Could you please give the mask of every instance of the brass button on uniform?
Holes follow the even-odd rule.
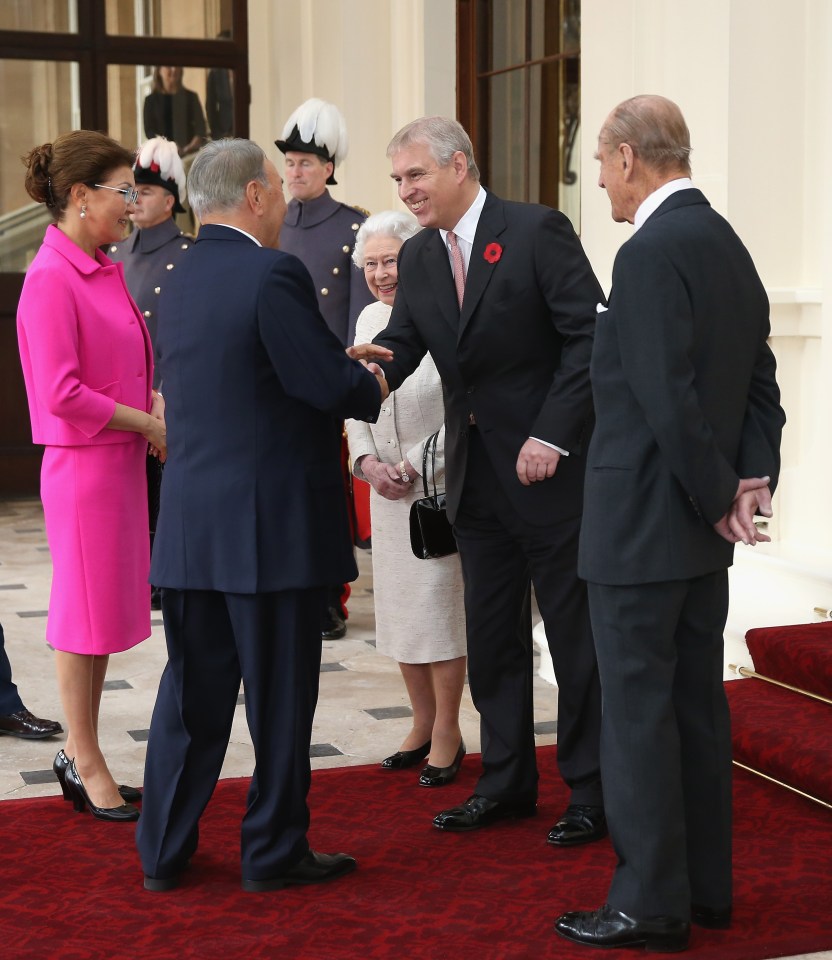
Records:
[[[143,314],[145,316],[144,317],[148,318],[152,316],[152,312],[149,310],[145,310]]]
[[[154,291],[156,295],[160,294],[160,289],[162,289],[158,286],[154,288]]]
[[[332,274],[337,276],[339,273],[340,272],[338,267],[334,267],[332,270]]]
[[[345,244],[342,248],[343,253],[350,253],[350,246]]]
[[[169,263],[166,267],[167,270],[171,270],[174,268],[174,264],[173,263]]]
[[[324,287],[325,288],[321,288],[321,295],[326,296],[327,296],[329,292],[328,288]]]
[[[355,231],[357,231],[359,227],[359,224],[357,223],[353,223],[351,226],[351,228]]]

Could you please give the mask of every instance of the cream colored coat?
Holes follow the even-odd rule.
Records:
[[[418,475],[407,496],[397,501],[386,500],[371,489],[370,498],[372,538],[373,584],[375,605],[377,650],[403,663],[425,663],[451,659],[466,655],[462,574],[458,555],[428,560],[415,559],[409,544],[409,515],[412,502],[423,495],[422,479]],[[432,359],[428,354],[414,373],[384,402],[376,424],[347,419],[346,427],[354,475],[365,480],[357,461],[364,455],[375,455],[380,461],[395,464],[406,458],[421,474],[424,443],[430,435],[441,428],[436,451],[436,478],[438,490],[444,490],[444,411],[440,378]],[[355,343],[369,342],[386,326],[392,309],[379,301],[364,308],[357,321]]]

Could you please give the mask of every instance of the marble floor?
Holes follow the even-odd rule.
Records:
[[[311,752],[313,768],[372,763],[397,749],[409,728],[410,704],[396,663],[375,651],[371,559],[367,551],[357,551],[360,575],[353,587],[346,638],[324,644],[319,696]],[[37,500],[0,501],[0,616],[14,679],[25,704],[35,715],[63,721],[50,650],[44,639],[51,575],[51,567],[40,504]],[[152,637],[134,648],[111,658],[101,711],[101,736],[103,751],[118,782],[141,783],[147,733],[160,675],[166,659],[161,613],[152,614]],[[63,738],[31,742],[0,736],[0,799],[55,795],[60,790],[51,772],[52,759]],[[237,711],[222,776],[250,776],[254,758],[242,704]],[[535,712],[537,741],[542,744],[555,742],[557,689],[539,677],[535,681]],[[460,716],[468,752],[479,752],[479,722],[466,687]]]
[[[311,761],[313,768],[374,763],[397,748],[409,728],[410,705],[396,663],[375,651],[371,561],[368,552],[358,550],[359,578],[353,585],[348,632],[343,640],[324,643],[319,700],[312,736]],[[38,716],[64,721],[56,689],[52,655],[44,639],[51,575],[51,566],[39,500],[0,500],[0,616],[14,679],[27,708]],[[161,613],[152,618],[152,637],[131,650],[111,658],[102,704],[101,721],[102,748],[118,783],[141,783],[147,733],[159,678],[166,659]],[[64,737],[34,742],[0,735],[0,800],[56,795],[60,792],[50,765]],[[536,674],[534,683],[536,740],[541,745],[556,741],[557,689]],[[243,706],[237,710],[222,777],[250,776],[253,757]],[[466,686],[461,713],[463,736],[470,753],[480,752],[478,718]],[[832,950],[812,955],[812,960],[832,960]]]

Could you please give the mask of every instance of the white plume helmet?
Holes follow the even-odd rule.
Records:
[[[317,98],[310,98],[298,107],[285,123],[278,146],[282,143],[286,144],[282,151],[296,149],[291,135],[296,126],[300,141],[310,145],[315,144],[336,166],[344,160],[348,151],[348,138],[345,121],[341,113],[335,105]]]
[[[173,193],[180,206],[186,201],[186,177],[182,161],[179,155],[177,145],[161,135],[150,139],[141,145],[134,166],[136,183],[147,183],[162,186]]]

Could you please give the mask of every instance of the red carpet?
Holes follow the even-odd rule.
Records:
[[[239,780],[221,782],[203,821],[200,847],[182,888],[166,895],[144,892],[133,842],[134,826],[105,824],[75,813],[59,798],[0,802],[0,957],[18,960],[262,960],[528,960],[551,957],[589,960],[598,953],[563,941],[552,933],[554,916],[568,908],[593,908],[603,901],[614,858],[608,841],[569,851],[546,847],[545,834],[565,804],[565,791],[554,773],[554,747],[539,749],[542,800],[539,817],[465,835],[442,834],[429,824],[434,812],[468,796],[475,780],[478,758],[468,758],[456,785],[438,790],[418,788],[412,771],[396,775],[361,766],[314,772],[311,798],[313,846],[325,852],[345,850],[359,857],[359,871],[329,885],[256,895],[242,893],[239,884],[239,823],[247,782]],[[731,932],[693,930],[689,954],[710,960],[756,960],[832,948],[832,816],[822,808],[738,770],[735,782],[735,923]]]

